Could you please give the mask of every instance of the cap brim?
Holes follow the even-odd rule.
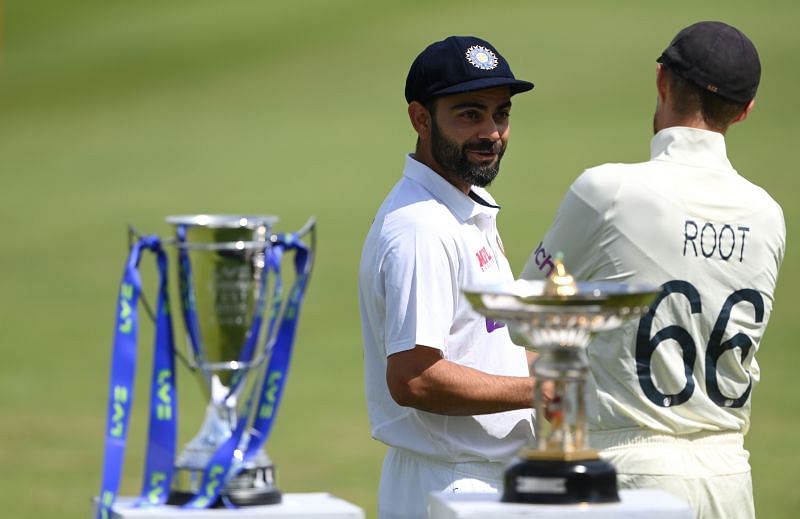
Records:
[[[506,86],[510,88],[510,94],[513,95],[534,89],[534,84],[530,82],[509,78],[493,77],[491,78],[485,78],[469,81],[448,87],[431,93],[430,97],[455,94],[480,90],[497,87]]]
[[[673,55],[674,53],[671,49],[667,48],[656,60],[657,63],[665,65],[671,68],[685,68],[686,66],[682,58],[678,55]]]

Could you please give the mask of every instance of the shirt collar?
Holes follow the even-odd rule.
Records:
[[[481,214],[495,216],[500,208],[492,197],[485,189],[475,186],[471,188],[472,194],[476,195],[489,205],[483,204],[466,195],[426,165],[414,159],[413,154],[407,154],[403,175],[407,178],[421,185],[437,199],[450,209],[462,222]]]
[[[724,137],[721,133],[696,128],[684,127],[669,127],[658,132],[651,141],[651,160],[660,160],[724,171],[732,171],[733,167],[727,157],[726,146]]]

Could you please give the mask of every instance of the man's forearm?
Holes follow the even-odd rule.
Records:
[[[434,413],[457,416],[485,414],[532,407],[533,381],[530,377],[518,377],[493,375],[445,360],[439,359],[420,373],[404,381],[400,390],[391,392],[398,404]]]

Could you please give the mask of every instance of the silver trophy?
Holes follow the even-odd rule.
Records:
[[[522,503],[547,503],[618,502],[615,467],[600,458],[595,450],[589,448],[585,400],[586,380],[588,369],[586,349],[593,334],[618,328],[627,320],[640,318],[648,309],[648,305],[660,291],[660,287],[609,282],[576,282],[566,271],[561,261],[557,261],[554,274],[546,281],[517,281],[498,284],[468,287],[463,290],[475,310],[482,315],[507,324],[513,341],[539,354],[531,367],[535,378],[533,402],[536,411],[535,444],[524,449],[506,471],[502,501]]]
[[[277,280],[270,279],[269,250],[276,237],[272,230],[277,218],[273,216],[208,215],[167,216],[166,221],[175,227],[175,245],[178,250],[178,279],[188,347],[187,363],[200,377],[210,399],[201,429],[178,456],[169,503],[180,504],[199,493],[204,470],[219,447],[231,437],[239,419],[254,409],[243,409],[245,401],[266,382],[259,379],[275,339],[275,327],[267,326],[273,317],[280,317],[281,303],[273,289]],[[242,461],[251,431],[243,434],[221,494],[221,499],[239,506],[269,504],[281,502],[281,494],[275,484],[275,468],[262,448],[253,459]],[[297,235],[311,233],[313,250],[314,226],[313,219]],[[250,343],[250,356],[244,349]],[[254,344],[253,333],[260,338]]]

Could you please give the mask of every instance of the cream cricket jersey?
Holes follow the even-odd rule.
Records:
[[[772,309],[774,289],[785,246],[785,226],[781,208],[767,193],[738,174],[727,159],[724,137],[720,133],[675,126],[660,131],[651,142],[651,161],[637,164],[607,164],[585,171],[573,184],[561,204],[550,230],[532,253],[521,276],[537,280],[550,274],[553,256],[561,252],[565,266],[577,279],[659,284],[663,289],[647,316],[616,331],[598,336],[588,348],[591,375],[588,401],[590,429],[610,430],[642,427],[657,432],[684,434],[702,431],[748,432],[752,393],[761,375],[755,358]]]
[[[402,177],[381,205],[366,239],[362,254],[359,275],[359,296],[364,344],[365,389],[373,437],[389,445],[446,461],[506,461],[532,438],[531,409],[478,416],[445,416],[399,406],[391,397],[386,382],[387,356],[413,348],[418,344],[439,349],[445,359],[492,374],[527,377],[528,369],[525,351],[511,342],[506,328],[475,313],[459,289],[469,284],[513,279],[495,224],[498,207],[486,190],[474,187],[470,196],[465,195],[433,171],[409,156]]]

